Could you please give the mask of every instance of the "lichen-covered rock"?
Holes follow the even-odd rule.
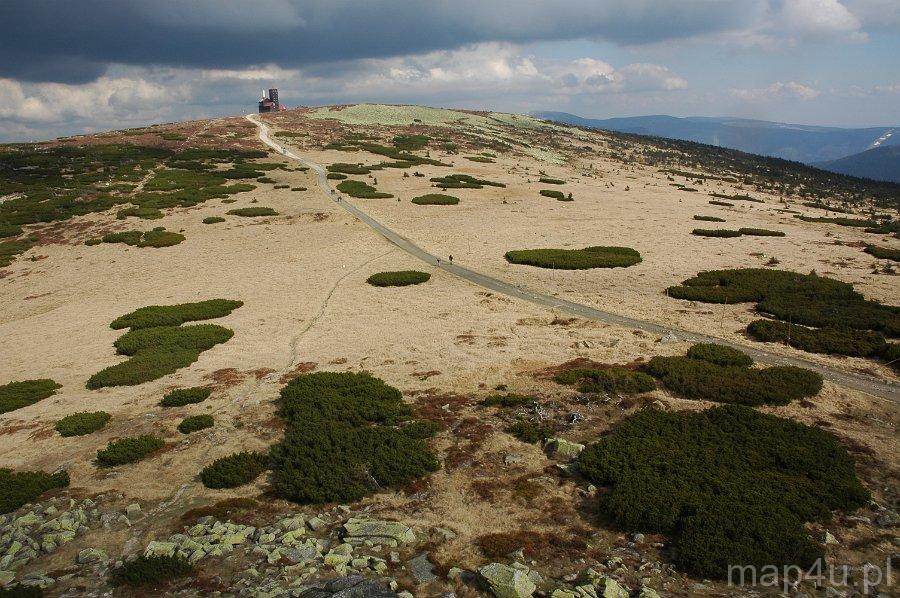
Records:
[[[533,595],[536,587],[525,570],[517,569],[501,563],[492,563],[479,568],[479,574],[488,586],[493,595],[499,598],[527,598]]]
[[[415,535],[409,527],[399,522],[372,520],[351,518],[344,525],[344,541],[353,544],[361,544],[365,543],[394,545],[408,543],[415,541]]]
[[[549,456],[560,459],[573,459],[579,456],[581,452],[585,449],[585,445],[578,443],[568,441],[562,438],[555,437],[547,440],[545,444],[545,449]]]
[[[398,594],[378,582],[370,580],[358,575],[353,575],[327,581],[308,588],[296,595],[300,598],[397,598]]]
[[[174,542],[160,541],[151,541],[146,548],[144,552],[145,556],[165,556],[169,557],[173,556],[178,546]]]
[[[80,551],[79,552],[76,559],[77,563],[82,564],[89,564],[96,563],[108,560],[108,556],[106,552],[100,549],[92,548],[87,548]]]

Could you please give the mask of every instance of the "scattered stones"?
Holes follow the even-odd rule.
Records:
[[[358,575],[352,575],[331,580],[307,588],[295,595],[299,598],[397,598],[398,594],[381,584]]]
[[[659,341],[662,344],[666,344],[679,342],[679,340],[675,334],[671,332],[669,332],[662,336]]]
[[[537,587],[529,577],[527,571],[499,563],[491,563],[479,569],[479,574],[496,598],[526,598],[532,596]]]

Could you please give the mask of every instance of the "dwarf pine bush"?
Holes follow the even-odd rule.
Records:
[[[381,287],[386,287],[407,286],[421,284],[430,280],[430,274],[423,272],[409,270],[411,271],[394,271],[382,272],[371,275],[367,280],[370,285]]]
[[[0,468],[0,514],[5,514],[14,511],[24,505],[35,501],[44,493],[52,489],[68,487],[69,483],[69,474],[64,471],[52,474],[39,471],[14,472],[10,469]]]
[[[142,460],[163,447],[164,443],[162,439],[152,435],[144,435],[135,437],[126,437],[110,442],[106,448],[97,451],[97,464],[102,467],[109,467],[132,463]]]
[[[55,428],[62,437],[80,436],[89,434],[104,428],[111,418],[109,414],[103,411],[97,411],[95,412],[82,412],[63,417],[56,423]]]
[[[615,247],[595,246],[582,249],[537,249],[508,251],[504,256],[509,263],[529,265],[538,267],[570,270],[600,268],[628,267],[641,262],[641,256],[636,250],[625,247]]]
[[[160,555],[140,555],[136,558],[126,561],[119,567],[112,570],[110,574],[110,583],[114,586],[127,586],[136,587],[155,586],[174,579],[187,576],[193,574],[193,566],[185,559],[177,555],[170,556]]]
[[[166,394],[160,403],[161,407],[176,407],[191,404],[199,403],[205,400],[210,396],[212,389],[208,387],[193,387],[189,388],[177,389]]]
[[[455,205],[459,203],[459,199],[456,197],[444,194],[428,194],[419,196],[412,199],[411,202],[418,205]]]
[[[804,522],[830,520],[834,509],[853,510],[867,503],[869,494],[856,477],[853,460],[835,436],[823,430],[733,404],[696,412],[668,412],[652,409],[642,410],[620,422],[611,433],[584,449],[575,466],[590,482],[610,490],[599,494],[599,506],[604,517],[626,531],[668,534],[674,538],[677,564],[689,573],[702,577],[723,578],[731,565],[777,566],[794,565],[806,568],[823,555],[820,547],[808,537]]]
[[[6,413],[35,403],[53,395],[57,389],[61,388],[61,385],[50,379],[37,379],[12,382],[0,386],[0,413]]]
[[[213,427],[214,423],[213,416],[206,414],[184,418],[177,428],[182,434],[188,434],[208,428]]]

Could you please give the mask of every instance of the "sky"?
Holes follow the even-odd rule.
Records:
[[[286,106],[384,102],[517,112],[562,111],[593,118],[663,114],[678,116],[734,116],[794,123],[851,127],[900,125],[900,0],[138,0],[0,0],[0,141],[32,140],[254,111],[263,88],[277,87]]]

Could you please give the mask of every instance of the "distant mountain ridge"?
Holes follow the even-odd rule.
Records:
[[[531,114],[536,117],[576,125],[622,132],[686,140],[817,165],[864,152],[874,148],[900,145],[900,127],[843,128],[788,124],[758,120],[722,117],[676,117],[661,115],[604,119],[589,119],[567,113],[542,111]]]
[[[849,156],[835,160],[813,164],[813,166],[826,170],[842,174],[864,178],[900,183],[900,145],[882,146]]]

